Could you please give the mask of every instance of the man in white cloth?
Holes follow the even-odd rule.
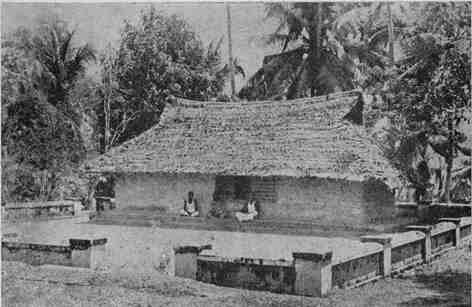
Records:
[[[188,194],[188,200],[184,200],[184,208],[180,211],[180,215],[182,216],[186,216],[197,217],[199,214],[196,200],[194,199],[194,195],[192,191],[191,190]]]
[[[252,220],[257,217],[258,214],[257,203],[253,196],[253,194],[251,194],[251,196],[248,202],[244,208],[240,211],[235,214],[236,217],[239,222],[248,221]]]

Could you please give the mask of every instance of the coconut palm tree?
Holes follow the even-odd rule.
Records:
[[[56,19],[56,20],[46,22],[40,25],[35,33],[25,33],[19,41],[18,48],[26,51],[35,61],[41,68],[35,77],[38,87],[46,96],[49,103],[54,107],[58,109],[66,116],[77,123],[79,116],[72,106],[68,104],[66,97],[68,92],[78,78],[85,70],[87,63],[95,59],[94,50],[87,44],[77,47],[72,44],[75,32],[69,29],[66,23]]]
[[[346,90],[361,86],[365,83],[366,76],[373,75],[381,75],[387,63],[391,62],[383,44],[388,35],[384,35],[383,27],[391,23],[383,22],[385,18],[376,12],[382,12],[379,7],[369,3],[272,3],[267,5],[266,17],[279,19],[279,25],[275,32],[268,37],[268,43],[280,43],[282,50],[282,54],[265,57],[263,68],[250,79],[247,86],[239,93],[248,98],[269,98],[282,95],[287,98],[323,94],[339,90]],[[260,92],[263,87],[267,88],[263,97],[254,97],[250,91]],[[378,20],[374,18],[375,14],[379,15]]]

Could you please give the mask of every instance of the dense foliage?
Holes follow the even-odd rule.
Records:
[[[224,75],[225,71],[221,66],[219,50],[219,44],[212,45],[206,48],[184,20],[174,15],[169,17],[160,13],[152,7],[143,13],[137,24],[126,22],[122,31],[120,45],[115,54],[108,54],[113,59],[106,59],[102,60],[104,70],[103,82],[106,86],[113,87],[113,91],[103,92],[103,97],[111,100],[110,128],[115,131],[110,133],[110,142],[113,134],[120,133],[113,143],[114,145],[137,135],[157,123],[167,99],[170,95],[186,98],[200,100],[206,100],[221,95],[225,80]]]
[[[56,20],[41,24],[34,32],[22,28],[2,43],[2,128],[3,178],[7,186],[2,190],[4,199],[25,199],[40,198],[47,199],[58,195],[57,184],[61,173],[67,168],[78,164],[84,155],[83,139],[80,132],[81,114],[68,98],[67,94],[84,72],[86,63],[94,58],[93,53],[88,45],[76,47],[72,44],[74,34],[65,23]]]
[[[469,159],[455,160],[463,156],[470,156],[470,150],[466,145],[467,138],[464,124],[470,122],[470,95],[471,91],[470,32],[470,3],[425,3],[417,8],[418,15],[415,21],[403,36],[401,41],[405,56],[388,82],[385,93],[390,110],[397,125],[409,137],[415,139],[417,146],[430,147],[442,158],[444,165],[430,165],[430,173],[436,172],[439,189],[437,198],[448,201],[451,195],[450,190],[458,181],[453,182],[453,170],[470,169]],[[409,180],[418,185],[427,185],[427,183],[418,181],[410,176]],[[461,164],[454,167],[454,160]]]

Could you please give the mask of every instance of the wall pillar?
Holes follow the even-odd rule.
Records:
[[[81,211],[81,209],[82,205],[80,201],[74,201],[73,206],[73,215],[76,216],[80,215]]]
[[[360,239],[361,242],[371,242],[381,244],[383,248],[381,266],[381,271],[383,276],[386,277],[391,275],[391,267],[392,263],[391,258],[391,252],[392,246],[391,242],[392,238],[389,236],[362,236]]]
[[[294,264],[296,276],[295,285],[295,292],[297,295],[312,296],[318,296],[318,297],[326,295],[332,289],[332,251],[322,253],[293,253]]]
[[[423,259],[426,263],[430,262],[431,258],[432,258],[431,243],[431,232],[433,227],[429,225],[423,226],[414,225],[410,226],[407,226],[407,230],[414,231],[419,231],[425,234],[425,238],[423,246]]]
[[[455,229],[454,242],[454,246],[456,247],[460,245],[460,234],[461,218],[442,218],[438,220],[440,221],[438,222],[449,222],[454,223],[456,227]]]
[[[174,248],[174,275],[180,277],[194,279],[196,280],[197,274],[197,258],[200,253],[204,250],[210,249],[213,247],[210,245],[206,245],[202,246],[181,246]]]
[[[71,262],[72,266],[77,267],[81,267],[95,269],[99,267],[103,262],[105,255],[106,250],[105,247],[107,240],[105,237],[100,239],[71,239],[69,240],[71,251]]]

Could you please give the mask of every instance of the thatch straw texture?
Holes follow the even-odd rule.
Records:
[[[200,102],[181,100],[165,108],[159,124],[144,133],[88,163],[85,168],[89,171],[106,172],[155,172],[178,173],[203,173],[225,175],[315,177],[363,181],[369,179],[377,179],[385,181],[391,187],[397,185],[398,174],[383,156],[380,150],[363,130],[362,126],[352,123],[359,117],[350,110],[358,110],[362,113],[362,99],[358,92],[345,92],[326,96],[284,101],[229,102]]]

